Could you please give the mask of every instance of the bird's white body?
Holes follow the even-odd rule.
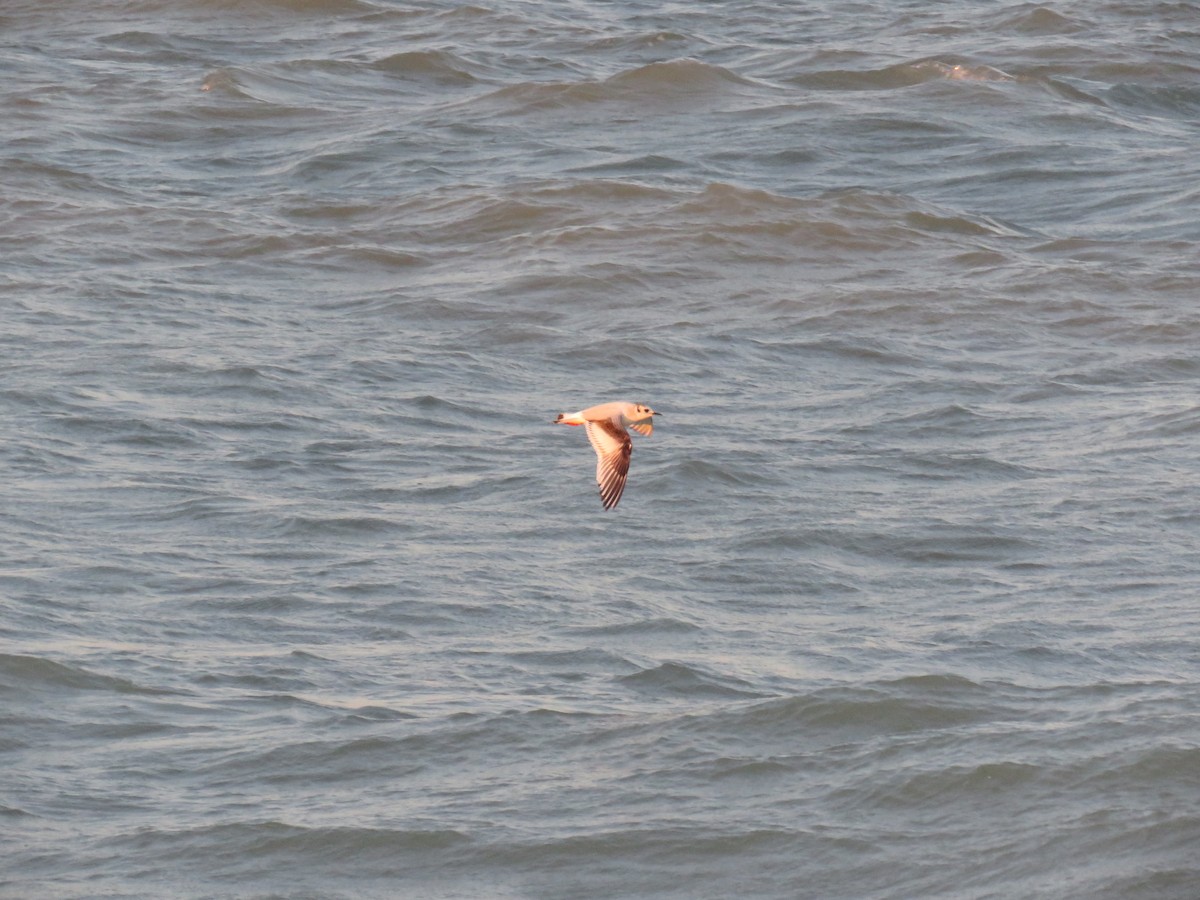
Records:
[[[626,429],[630,428],[647,437],[653,432],[652,417],[658,413],[643,405],[624,401],[617,401],[598,405],[573,413],[561,413],[555,421],[560,424],[585,426],[590,441],[597,454],[597,476],[602,504],[606,510],[614,508],[621,498],[627,477],[632,447],[632,441]]]

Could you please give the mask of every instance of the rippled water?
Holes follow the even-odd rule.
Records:
[[[407,3],[358,0],[102,0],[87,5],[10,3],[0,10],[3,209],[0,488],[0,895],[13,897],[834,898],[1179,898],[1200,896],[1200,499],[1196,462],[1200,420],[1200,7],[1192,3]],[[551,424],[555,414],[617,398],[647,403],[665,414],[651,438],[636,437],[629,485],[616,511],[602,511],[585,436]]]

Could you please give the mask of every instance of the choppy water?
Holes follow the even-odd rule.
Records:
[[[6,897],[841,898],[1179,898],[1200,897],[1200,488],[1200,5],[1168,2],[948,3],[391,3],[384,0],[102,0],[84,5],[8,2],[0,13],[3,136],[0,502],[0,894]],[[652,438],[638,438],[622,506],[602,512],[585,436],[550,424],[555,414],[612,399],[642,401],[665,413]]]

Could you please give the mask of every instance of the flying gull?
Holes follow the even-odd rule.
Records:
[[[598,405],[573,413],[560,413],[554,422],[573,426],[584,425],[589,439],[598,457],[596,474],[601,500],[606,511],[614,508],[620,500],[626,483],[632,449],[632,440],[626,428],[631,428],[644,436],[651,435],[653,428],[652,417],[659,414],[646,406],[623,401],[617,401]]]

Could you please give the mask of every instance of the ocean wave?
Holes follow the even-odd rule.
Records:
[[[686,58],[668,61],[651,63],[618,73],[606,80],[605,84],[621,88],[629,88],[641,93],[673,95],[679,93],[710,92],[734,85],[753,86],[755,82],[724,67]]]
[[[751,698],[764,696],[763,692],[752,687],[751,683],[728,675],[718,674],[697,666],[676,662],[665,662],[657,666],[621,677],[619,682],[629,688],[659,696],[681,696],[699,699],[706,698]]]
[[[1083,22],[1052,9],[1042,6],[1026,5],[1025,9],[1020,10],[1014,14],[1007,11],[995,15],[993,28],[1000,31],[1013,31],[1025,34],[1048,35],[1072,34],[1085,30],[1089,23]]]
[[[471,238],[477,250],[508,260],[521,253],[536,258],[548,252],[571,253],[576,264],[561,273],[544,264],[509,274],[512,284],[497,286],[501,293],[522,294],[529,290],[566,294],[592,280],[597,288],[626,279],[630,287],[648,286],[661,277],[683,278],[721,258],[739,264],[795,265],[807,261],[822,267],[863,252],[902,253],[914,247],[938,245],[962,255],[1002,251],[1006,239],[1028,234],[1027,230],[985,215],[941,207],[904,195],[858,189],[831,191],[818,196],[792,196],[724,182],[666,188],[613,180],[607,166],[586,167],[579,174],[605,176],[559,181],[536,181],[513,185],[501,192],[465,187],[458,197],[443,191],[405,204],[407,229],[419,229],[425,257]],[[985,256],[988,265],[1004,264],[1006,256]],[[619,229],[607,224],[611,215],[623,222]]]
[[[113,836],[104,841],[105,847],[155,855],[168,852],[182,863],[201,864],[206,857],[211,861],[214,854],[225,859],[226,864],[241,857],[234,870],[261,871],[262,866],[292,860],[321,858],[334,865],[349,858],[385,858],[397,853],[432,852],[468,842],[468,835],[453,829],[387,829],[356,826],[310,828],[273,821],[251,820],[190,828],[163,829]],[[233,846],[241,849],[236,854],[229,851]]]
[[[747,89],[764,90],[765,86],[721,66],[692,59],[681,59],[663,62],[653,62],[617,73],[601,81],[512,84],[467,101],[471,107],[488,107],[500,112],[525,113],[578,109],[582,111],[597,104],[620,104],[655,108],[664,104],[709,103],[726,93]]]
[[[80,666],[60,663],[46,658],[28,655],[0,654],[0,676],[7,691],[95,691],[156,696],[174,693],[165,689],[140,685],[129,679],[96,673]]]
[[[390,75],[406,78],[429,79],[440,85],[467,86],[475,83],[477,79],[470,73],[468,65],[459,57],[447,51],[431,50],[414,50],[395,53],[371,64],[372,68]]]
[[[205,17],[216,15],[240,17],[251,21],[267,18],[277,21],[290,21],[292,16],[345,16],[377,13],[381,12],[381,7],[369,0],[251,0],[245,3],[238,0],[187,0],[183,7],[193,9]]]
[[[817,69],[789,76],[786,83],[822,90],[895,90],[938,80],[979,83],[1010,83],[1025,80],[989,65],[960,58],[935,58],[899,63],[877,69]]]
[[[1173,118],[1192,126],[1200,123],[1200,87],[1190,84],[1173,84],[1117,83],[1103,94],[1111,104],[1140,114]]]

